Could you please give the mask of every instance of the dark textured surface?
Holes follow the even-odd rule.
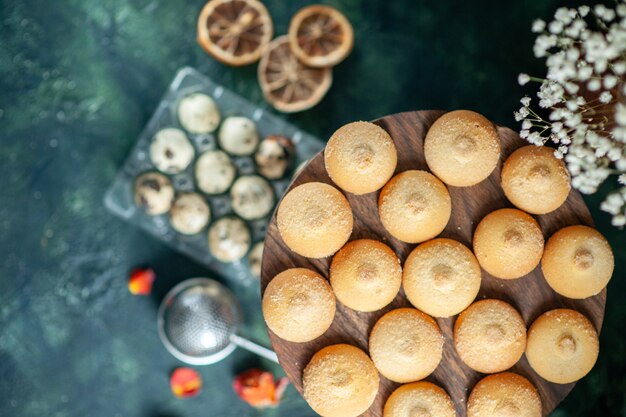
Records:
[[[178,364],[159,343],[155,326],[156,303],[172,285],[185,278],[206,274],[204,269],[107,213],[101,203],[103,194],[178,67],[189,64],[255,102],[263,103],[253,66],[237,69],[224,67],[205,55],[195,42],[195,21],[203,0],[0,0],[0,246],[3,255],[0,264],[0,416],[128,416],[155,417],[268,415],[298,417],[312,414],[292,387],[288,390],[285,402],[277,409],[259,413],[237,400],[229,385],[233,373],[259,362],[241,350],[219,365],[201,368],[206,388],[198,398],[184,401],[171,397],[167,373]],[[344,0],[327,2],[341,8],[354,23],[357,43],[351,56],[334,71],[334,84],[327,98],[311,111],[288,117],[295,123],[324,139],[345,122],[415,109],[468,107],[480,111],[499,124],[516,127],[511,115],[524,91],[515,83],[518,71],[543,74],[541,62],[532,58],[531,19],[549,16],[564,0],[516,1]],[[610,227],[608,216],[596,210],[600,196],[587,199],[597,226],[608,238],[616,253],[617,268],[609,290],[600,361],[556,412],[555,416],[626,415],[626,307],[623,303],[626,248],[624,234]],[[125,288],[128,270],[139,264],[152,264],[159,276],[153,298],[132,297]],[[258,309],[257,292],[237,290],[247,308],[246,334],[262,341],[268,341]],[[285,33],[290,16],[307,1],[267,0],[278,34]]]
[[[270,331],[270,336],[280,362],[298,390],[302,391],[302,373],[312,356],[324,346],[341,343],[349,343],[367,351],[369,336],[376,322],[386,313],[397,308],[412,307],[402,288],[391,304],[380,310],[371,313],[357,312],[338,302],[335,318],[329,329],[321,336],[307,343],[293,343],[285,341]],[[499,280],[482,269],[481,287],[477,299],[500,299],[514,306],[519,311],[528,327],[541,313],[558,308],[571,308],[581,312],[593,322],[597,329],[601,329],[606,299],[606,291],[584,300],[572,300],[558,295],[550,288],[538,266],[532,272],[517,280]],[[476,226],[488,213],[506,207],[513,207],[507,200],[500,185],[502,164],[513,151],[526,144],[512,129],[498,127],[501,149],[500,162],[488,178],[473,187],[447,187],[452,203],[451,218],[439,236],[456,240],[471,248]],[[441,115],[441,111],[416,111],[386,116],[374,121],[392,136],[398,153],[397,174],[411,169],[428,170],[423,150],[423,140],[431,126]],[[457,316],[447,318],[435,318],[444,338],[443,358],[428,380],[443,387],[453,400],[459,417],[467,417],[466,406],[471,388],[484,376],[466,366],[454,349],[453,329]],[[350,240],[367,238],[382,241],[391,247],[398,256],[402,265],[416,245],[403,242],[391,236],[381,223],[377,208],[380,195],[379,191],[362,195],[346,194],[354,217],[354,227]],[[262,294],[274,276],[288,268],[301,267],[312,269],[328,279],[331,258],[309,259],[292,252],[282,241],[274,215],[267,234],[261,280]],[[579,192],[571,192],[564,204],[553,212],[535,217],[545,237],[549,237],[560,228],[578,224],[593,225],[590,213]],[[544,416],[549,414],[573,388],[574,384],[553,384],[543,379],[532,370],[526,358],[522,357],[511,369],[529,379],[537,388],[541,396]],[[324,155],[321,151],[294,181],[290,188],[313,181],[320,181],[334,185],[324,166]],[[386,399],[400,385],[381,376],[378,396],[363,417],[381,417]]]

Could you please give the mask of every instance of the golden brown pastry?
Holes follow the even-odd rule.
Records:
[[[303,371],[303,396],[314,411],[324,417],[355,417],[366,411],[372,404],[378,392],[379,378],[377,371],[369,357],[359,348],[345,344],[338,344],[325,347],[316,353]]]
[[[478,262],[471,251],[458,241],[444,238],[437,238],[421,244],[412,251],[405,262],[403,274],[403,286],[405,294],[413,306],[426,313],[436,317],[449,317],[459,313],[472,303],[479,291],[481,282],[481,271]]]
[[[387,378],[393,381],[402,383],[420,380],[428,376],[435,370],[442,358],[443,337],[437,324],[431,317],[414,308],[400,308],[391,311],[382,316],[376,323],[371,332],[369,340],[369,349],[370,355],[378,371]]]
[[[420,381],[400,386],[394,391],[386,401],[383,412],[383,417],[456,417],[456,411],[453,403],[449,395],[440,387],[432,383],[425,381]]]
[[[262,306],[263,314],[267,325],[276,335],[290,342],[307,342],[320,336],[329,328],[333,321],[336,308],[335,297],[329,284],[322,276],[311,270],[304,268],[291,268],[280,273],[269,282],[263,295]]]
[[[519,278],[531,272],[540,262],[544,247],[544,239],[540,226],[534,218],[520,210],[505,208],[493,212],[484,217],[477,226],[473,239],[474,252],[482,268],[495,277],[503,279],[514,279]]]
[[[610,246],[606,239],[595,229],[581,225],[576,225],[563,228],[550,237],[547,243],[542,260],[542,270],[547,282],[557,293],[570,298],[581,299],[596,295],[606,286],[611,278],[614,267],[614,257]]]
[[[378,203],[381,222],[387,231],[394,237],[407,243],[418,243],[432,238],[441,233],[447,224],[451,214],[451,200],[446,186],[429,172],[417,170],[407,170],[393,177],[383,188],[380,194]]]
[[[330,138],[324,152],[324,159],[326,170],[333,181],[345,191],[355,194],[366,194],[380,189],[391,177],[395,170],[397,162],[397,151],[391,136],[382,128],[372,123],[360,121],[347,124],[338,129]]]
[[[577,381],[586,375],[594,367],[599,351],[599,343],[597,331],[593,325],[585,316],[578,312],[570,309],[556,309],[544,313],[535,320],[529,329],[526,356],[530,365],[536,373],[547,381],[560,384],[565,384]]]
[[[348,307],[358,311],[366,312],[378,310],[384,307],[394,299],[400,288],[402,280],[402,269],[398,258],[391,248],[381,242],[369,239],[360,239],[348,243],[334,256],[330,268],[330,282],[338,300]]]
[[[454,328],[454,341],[456,350],[463,362],[472,369],[482,373],[493,373],[502,371],[511,367],[522,357],[526,344],[526,327],[523,319],[516,309],[503,301],[492,299],[475,302],[458,316]]]
[[[286,245],[295,252],[303,256],[311,258],[322,258],[333,255],[347,242],[352,232],[353,224],[353,218],[351,208],[345,196],[335,188],[327,184],[318,182],[311,182],[297,186],[284,196],[277,210],[277,223],[279,232]]]
[[[542,404],[540,395],[532,383],[522,376],[509,372],[505,372],[488,376],[479,381],[472,391],[468,400],[467,417],[542,417]]]
[[[435,121],[428,131],[424,143],[424,156],[431,171],[444,182],[449,185],[461,187],[475,185],[489,176],[496,167],[500,157],[500,141],[496,130],[490,121],[478,113],[466,110],[457,110],[445,114]]]
[[[553,149],[549,147],[530,145],[518,149],[511,154],[505,162],[501,172],[501,184],[507,198],[517,207],[527,212],[535,214],[544,214],[555,210],[561,206],[567,198],[571,187],[569,174],[563,161],[556,158]]]

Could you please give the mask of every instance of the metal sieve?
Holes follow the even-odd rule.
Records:
[[[225,358],[238,346],[265,358],[278,363],[276,354],[272,351],[237,335],[237,331],[242,321],[241,308],[236,298],[226,287],[214,280],[206,278],[194,278],[183,281],[168,292],[161,304],[158,313],[158,323],[159,335],[167,350],[174,356],[184,362],[195,365],[205,365],[217,362]]]

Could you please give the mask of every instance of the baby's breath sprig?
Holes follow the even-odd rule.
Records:
[[[619,187],[604,200],[600,208],[612,215],[612,224],[622,228],[626,223],[626,0],[618,0],[615,9],[602,5],[573,8],[558,8],[551,23],[538,19],[532,23],[532,31],[538,34],[533,49],[535,57],[546,59],[547,73],[545,78],[532,77],[524,73],[518,75],[518,84],[524,85],[530,82],[541,83],[537,95],[539,107],[547,110],[548,115],[546,120],[531,108],[531,98],[526,96],[521,99],[522,107],[514,113],[515,120],[521,122],[520,136],[532,144],[542,146],[551,143],[556,147],[555,156],[564,160],[572,177],[572,186],[585,194],[595,193],[600,185],[610,177],[616,176]]]

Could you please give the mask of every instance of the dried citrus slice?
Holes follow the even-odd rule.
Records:
[[[345,59],[352,50],[354,39],[353,28],[345,16],[337,10],[331,7],[320,5],[313,5],[302,9],[294,15],[291,21],[288,34],[291,47],[296,56],[306,64],[313,67],[328,67],[336,65]]]
[[[224,64],[235,66],[247,65],[258,61],[265,47],[270,41],[273,35],[273,25],[268,10],[259,0],[211,0],[203,7],[198,20],[198,41],[205,51]]]
[[[274,106],[277,110],[288,113],[302,111],[310,108],[320,102],[332,84],[332,72],[330,68],[314,68],[305,66],[293,53],[290,48],[288,37],[284,35],[273,40],[268,46],[262,56],[258,69],[258,78],[266,100]]]

